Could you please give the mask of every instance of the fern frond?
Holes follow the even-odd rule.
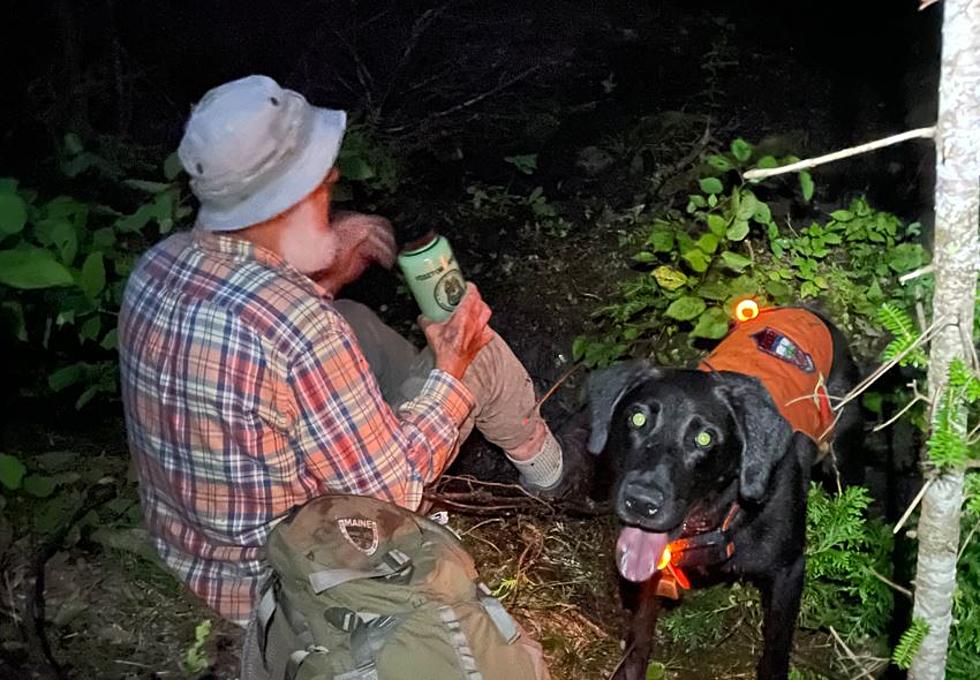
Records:
[[[973,472],[966,475],[964,488],[965,506],[966,512],[980,520],[980,473]]]
[[[969,403],[975,403],[980,396],[980,379],[970,370],[962,359],[957,358],[952,360],[949,366],[949,382],[950,386],[960,389]]]
[[[892,303],[885,302],[878,311],[878,320],[894,337],[882,353],[882,359],[887,362],[906,351],[917,340],[919,335],[917,327],[908,313]],[[926,366],[927,360],[925,354],[920,347],[910,352],[899,364],[903,366],[912,365],[918,367]]]
[[[915,328],[911,318],[906,312],[893,303],[886,302],[881,305],[878,316],[879,320],[886,329],[898,338],[906,338],[913,337]]]
[[[892,653],[892,663],[904,671],[909,669],[924,639],[929,632],[929,625],[922,617],[916,617],[908,628],[902,635],[898,644]]]

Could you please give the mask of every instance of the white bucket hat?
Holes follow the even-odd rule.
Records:
[[[346,126],[346,112],[311,106],[301,94],[281,87],[276,81],[266,76],[253,75],[218,86],[207,92],[191,113],[178,152],[181,163],[190,176],[191,189],[201,203],[196,223],[207,231],[232,231],[265,221],[289,209],[311,193],[324,178],[336,161]]]

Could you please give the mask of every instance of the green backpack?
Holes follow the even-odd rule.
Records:
[[[257,614],[259,648],[271,680],[522,680],[535,678],[535,666],[525,646],[517,643],[522,631],[479,579],[472,559],[452,532],[430,520],[394,505],[366,497],[335,495],[318,498],[301,507],[274,528],[267,543],[267,558],[274,572],[264,586]]]

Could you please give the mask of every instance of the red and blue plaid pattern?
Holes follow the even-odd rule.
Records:
[[[442,371],[433,371],[419,396],[394,413],[386,403],[351,330],[319,286],[268,251],[235,237],[197,232],[174,235],[149,251],[139,262],[126,287],[119,324],[119,350],[129,446],[137,464],[144,517],[164,560],[193,591],[224,617],[243,624],[249,618],[258,586],[267,572],[260,552],[273,525],[293,507],[324,493],[338,492],[372,496],[413,509],[421,503],[423,487],[441,473],[458,444],[458,426],[473,407],[472,396],[460,382]]]

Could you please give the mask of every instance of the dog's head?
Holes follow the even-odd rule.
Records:
[[[626,526],[617,545],[617,562],[623,576],[637,582],[651,577],[665,545],[677,535],[685,518],[698,510],[699,504],[737,480],[741,499],[750,503],[760,503],[767,494],[771,473],[786,451],[793,433],[763,386],[756,379],[736,373],[659,368],[638,360],[591,374],[588,384],[592,431],[588,449],[596,454],[606,451],[617,472],[613,498],[617,514]]]

